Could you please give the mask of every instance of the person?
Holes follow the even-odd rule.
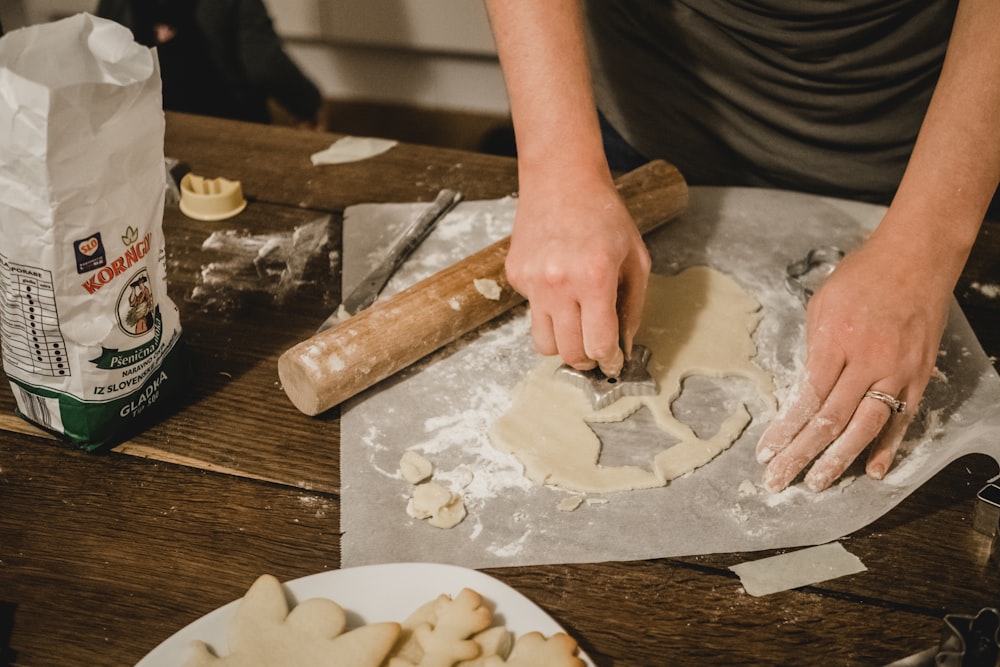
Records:
[[[164,109],[262,123],[271,122],[267,98],[272,98],[293,115],[301,125],[316,125],[322,97],[316,86],[287,55],[261,0],[99,0],[95,15],[113,20],[129,28],[139,43],[156,48],[160,63]]]
[[[549,0],[537,3],[485,0],[510,101],[518,154],[519,198],[506,269],[509,281],[531,304],[531,335],[540,354],[559,354],[569,366],[618,374],[638,328],[650,265],[648,252],[613,185],[611,168],[661,157],[676,165],[692,184],[776,187],[885,203],[888,208],[876,230],[842,262],[808,304],[806,325],[807,355],[798,383],[756,445],[766,489],[778,493],[804,473],[804,485],[817,492],[830,486],[867,447],[866,473],[876,480],[886,475],[933,371],[952,294],[1000,178],[1000,2],[993,0],[679,0]]]

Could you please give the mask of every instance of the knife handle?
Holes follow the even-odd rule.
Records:
[[[507,237],[321,333],[290,348],[278,360],[278,372],[282,387],[294,405],[306,415],[317,415],[387,378],[524,301],[506,280],[504,265],[510,241]],[[679,171],[664,161],[653,161],[616,179],[619,192],[642,234],[657,228],[686,208],[688,201],[687,185]],[[489,299],[475,287],[476,279],[492,279],[500,288],[499,298]]]

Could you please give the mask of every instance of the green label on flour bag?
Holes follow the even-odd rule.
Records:
[[[3,362],[20,416],[87,449],[94,449],[135,432],[186,384],[188,373],[177,308],[166,292],[166,260],[162,224],[166,176],[163,149],[164,118],[156,53],[134,42],[128,29],[85,13],[62,20],[15,31],[0,39],[0,78],[6,90],[0,101],[0,335]]]
[[[11,383],[20,415],[50,431],[60,433],[84,449],[92,450],[137,430],[160,405],[162,399],[169,397],[190,373],[187,359],[181,344],[170,350],[162,361],[148,377],[140,377],[138,383],[131,383],[127,391],[113,391],[111,387],[95,387],[96,392],[113,398],[105,402],[83,401],[73,396],[43,388],[29,386],[13,378]]]

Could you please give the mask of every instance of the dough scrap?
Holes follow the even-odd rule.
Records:
[[[463,520],[467,515],[466,509],[461,497],[436,482],[427,482],[416,486],[407,508],[408,515],[418,519],[426,519],[430,525],[440,528],[452,528]]]
[[[427,458],[415,451],[411,450],[406,450],[401,457],[399,465],[400,472],[403,478],[412,484],[418,484],[429,478],[433,473],[433,465]]]
[[[497,281],[492,279],[477,279],[479,278],[473,280],[474,286],[479,293],[486,298],[495,301],[500,299],[502,293],[502,289]]]
[[[761,318],[760,305],[730,277],[709,267],[694,266],[672,277],[651,274],[643,323],[634,340],[652,351],[648,369],[660,388],[656,396],[627,396],[602,409],[594,410],[580,388],[555,375],[562,361],[557,357],[546,358],[530,371],[514,391],[512,409],[495,423],[490,436],[495,447],[520,459],[530,480],[581,493],[603,493],[658,487],[706,463],[730,446],[751,422],[751,415],[744,403],[728,416],[714,436],[702,439],[671,413],[671,403],[680,395],[684,379],[695,374],[719,378],[737,376],[750,380],[761,399],[773,409],[775,405],[773,378],[752,362],[757,351],[752,336]],[[654,455],[648,469],[640,466],[599,466],[601,442],[588,423],[622,421],[643,406],[650,411],[658,428],[679,442]]]
[[[557,510],[564,512],[571,512],[578,508],[584,501],[584,497],[577,495],[571,495],[562,499],[557,505]]]

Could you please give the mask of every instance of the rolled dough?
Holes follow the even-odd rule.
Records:
[[[583,390],[555,374],[561,363],[558,357],[545,358],[515,387],[511,409],[495,423],[489,437],[496,447],[515,456],[523,465],[529,480],[583,493],[601,493],[657,487],[706,463],[730,446],[750,423],[749,397],[724,419],[717,433],[707,438],[699,438],[692,428],[675,418],[670,406],[681,392],[684,379],[697,374],[715,378],[744,377],[771,411],[775,406],[773,379],[752,361],[757,351],[752,336],[761,318],[760,305],[730,277],[709,267],[695,266],[673,276],[651,275],[642,325],[634,340],[652,351],[648,369],[660,388],[656,396],[627,396],[602,409],[594,411]],[[654,455],[648,466],[600,466],[601,441],[588,424],[622,421],[644,405],[650,411],[658,428],[678,441]]]

